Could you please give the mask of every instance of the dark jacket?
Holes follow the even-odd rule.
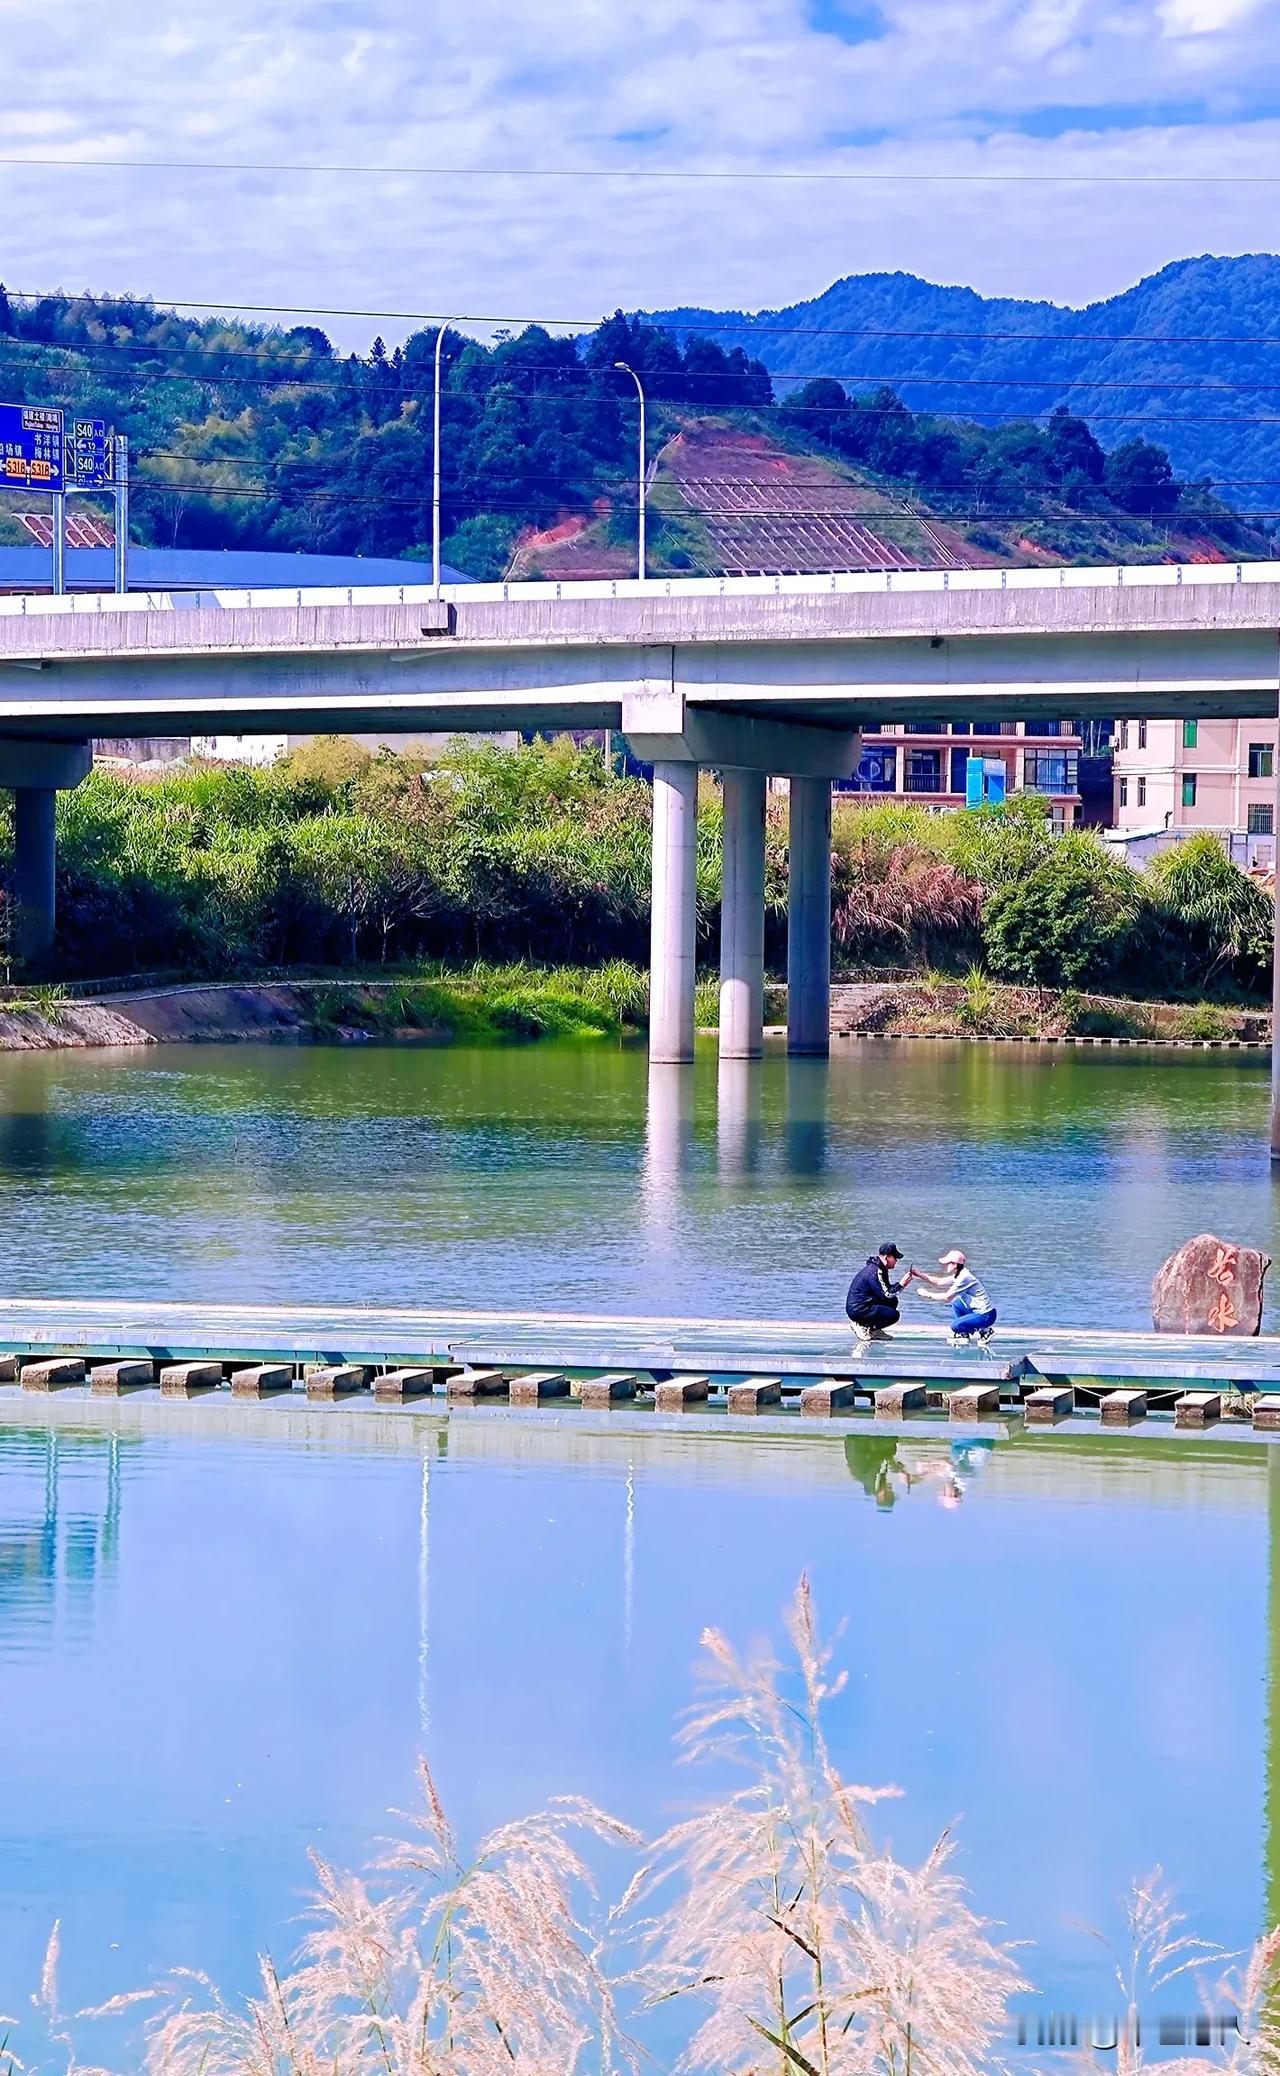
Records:
[[[899,1286],[892,1282],[888,1271],[878,1256],[868,1257],[866,1264],[853,1276],[845,1302],[847,1315],[852,1318],[857,1317],[863,1308],[886,1303],[895,1303]]]

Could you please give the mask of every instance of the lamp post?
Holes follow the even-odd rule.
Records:
[[[446,320],[439,326],[434,355],[433,417],[433,595],[438,600],[441,594],[440,528],[441,524],[441,359],[444,340],[450,320]]]
[[[615,370],[629,373],[635,384],[639,401],[638,523],[638,577],[641,582],[646,578],[646,410],[645,393],[640,377],[628,363],[618,361],[614,363]]]

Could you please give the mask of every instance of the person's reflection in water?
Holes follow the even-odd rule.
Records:
[[[918,1488],[934,1491],[939,1505],[948,1510],[958,1508],[974,1478],[987,1464],[996,1445],[993,1439],[978,1438],[947,1444],[924,1441],[917,1443],[898,1437],[846,1435],[844,1445],[849,1473],[881,1512],[891,1511],[900,1496],[910,1496]]]
[[[897,1438],[860,1435],[845,1436],[844,1446],[847,1464],[851,1475],[865,1493],[883,1511],[891,1510],[897,1499],[890,1474],[896,1466]]]

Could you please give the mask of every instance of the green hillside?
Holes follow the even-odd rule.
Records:
[[[834,497],[845,523],[858,523],[860,499],[903,561],[919,560],[920,518],[941,517],[955,540],[941,554],[1089,560],[1266,552],[1266,538],[1201,485],[1179,479],[1158,441],[1097,437],[1075,412],[993,426],[908,405],[890,385],[788,384],[781,402],[761,361],[743,347],[618,316],[581,338],[555,337],[536,325],[485,346],[450,333],[444,350],[443,491],[445,558],[478,578],[502,576],[518,549],[534,573],[544,566],[522,546],[537,532],[590,531],[625,568],[635,535],[637,404],[626,362],[641,375],[649,402],[650,459],[703,442],[722,456],[699,487],[660,464],[651,514],[651,567],[675,570],[724,566],[725,510],[750,490],[761,567],[791,567],[790,538]],[[376,338],[366,354],[341,356],[322,329],[183,315],[134,298],[53,297],[23,303],[0,290],[0,396],[106,418],[132,440],[134,537],[153,545],[272,548],[425,557],[431,539],[431,410],[435,330],[415,333],[391,352]],[[821,469],[795,472],[788,504],[742,474],[753,448],[816,458]],[[9,496],[9,537],[15,510],[32,498]]]
[[[1280,508],[1280,256],[1258,254],[1235,258],[1201,257],[1175,262],[1122,294],[1077,311],[1046,302],[984,297],[965,287],[941,286],[901,273],[848,276],[809,301],[752,315],[692,307],[658,313],[653,321],[760,355],[784,394],[799,379],[828,374],[858,388],[887,381],[915,408],[994,420],[1046,413],[1060,403],[1087,419],[1107,448],[1139,435],[1166,446],[1180,474],[1211,477],[1232,504],[1271,513]]]

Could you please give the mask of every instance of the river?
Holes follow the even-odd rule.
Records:
[[[1255,1936],[1267,1906],[1265,1786],[1272,1636],[1270,1452],[1245,1443],[1049,1437],[957,1448],[940,1429],[903,1443],[839,1429],[734,1442],[676,1433],[637,1439],[548,1416],[255,1412],[29,1405],[10,1392],[0,1402],[0,1668],[8,1720],[0,1840],[0,2010],[20,2008],[59,1914],[71,1995],[94,1999],[184,1962],[244,1984],[258,1945],[291,1946],[310,1847],[358,1863],[413,1795],[414,1755],[426,1746],[464,1834],[563,1792],[585,1793],[649,1829],[686,1807],[693,1784],[670,1766],[670,1739],[704,1625],[776,1635],[780,1608],[806,1570],[852,1677],[833,1714],[837,1757],[854,1779],[902,1786],[881,1827],[907,1853],[954,1821],[977,1905],[1034,1942],[1023,1963],[1057,2008],[1105,2011],[1115,2002],[1087,1924],[1115,1930],[1124,1884],[1160,1861],[1201,1928],[1232,1948]],[[637,1049],[158,1048],[140,1055],[48,1054],[0,1059],[3,1285],[14,1292],[838,1316],[849,1265],[888,1238],[922,1258],[968,1244],[1009,1317],[1140,1327],[1161,1255],[1202,1228],[1274,1247],[1265,1067],[1247,1056],[922,1045],[851,1046],[831,1061],[654,1075]]]

